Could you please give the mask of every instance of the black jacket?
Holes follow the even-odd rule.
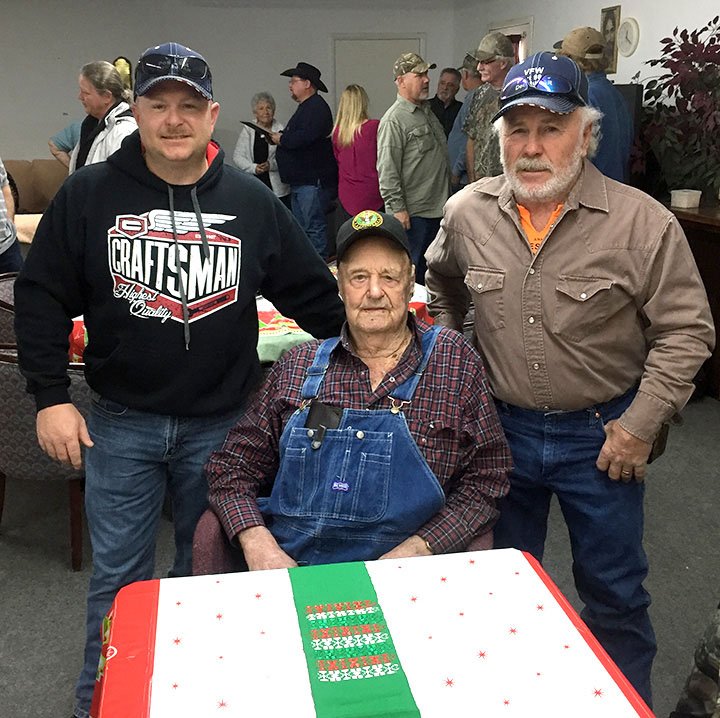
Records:
[[[260,372],[257,354],[258,322],[254,295],[260,292],[315,337],[337,335],[345,316],[334,279],[289,212],[263,184],[224,163],[222,150],[211,142],[208,156],[215,155],[207,171],[195,187],[195,202],[188,186],[169,186],[146,168],[137,131],[105,162],[83,168],[66,179],[40,223],[24,267],[15,284],[16,327],[21,367],[39,409],[69,401],[67,390],[68,337],[72,316],[84,315],[89,341],[85,354],[87,380],[91,388],[107,398],[136,409],[177,416],[205,416],[240,408]],[[202,214],[205,238],[198,229],[198,209]],[[177,251],[183,272],[178,274]],[[175,215],[169,212],[172,197]]]
[[[316,93],[308,98],[300,104],[282,132],[282,138],[276,152],[276,159],[282,181],[292,186],[314,184],[319,181],[322,186],[329,188],[337,188],[337,166],[330,137],[333,126],[332,113],[326,101]]]

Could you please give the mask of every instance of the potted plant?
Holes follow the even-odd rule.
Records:
[[[635,152],[633,172],[645,172],[646,149],[650,149],[656,158],[668,189],[695,189],[717,198],[720,187],[720,15],[700,29],[690,32],[676,27],[671,36],[661,40],[662,52],[660,57],[645,62],[666,72],[645,82],[643,112],[640,131],[641,152]]]

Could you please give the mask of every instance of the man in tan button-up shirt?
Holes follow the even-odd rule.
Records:
[[[643,483],[652,443],[662,425],[684,406],[693,391],[692,379],[714,345],[714,331],[705,292],[685,236],[672,214],[645,194],[602,176],[587,159],[597,146],[598,111],[587,106],[587,79],[570,59],[541,52],[511,70],[503,87],[497,121],[505,174],[470,185],[447,202],[440,232],[427,253],[427,285],[433,296],[429,307],[438,322],[460,330],[471,297],[475,305],[475,339],[484,359],[514,460],[510,494],[500,505],[502,515],[495,529],[496,546],[515,546],[542,558],[550,497],[556,493],[570,532],[577,590],[586,606],[582,617],[645,700],[651,702],[650,673],[656,643],[647,612],[649,597],[642,585],[648,566],[642,546]]]

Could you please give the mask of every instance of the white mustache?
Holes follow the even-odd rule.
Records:
[[[553,167],[548,163],[538,159],[524,158],[519,158],[516,162],[515,167],[515,171],[548,171],[553,172]]]

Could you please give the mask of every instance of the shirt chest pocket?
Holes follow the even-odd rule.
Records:
[[[505,327],[503,293],[505,273],[502,269],[470,267],[467,271],[465,278],[466,285],[470,291],[475,310],[475,321],[478,326],[487,331],[494,331]]]
[[[571,276],[559,276],[556,288],[556,301],[553,326],[554,333],[574,341],[582,340],[620,309],[624,302],[622,294],[612,279],[606,278]]]
[[[428,126],[421,126],[412,129],[409,133],[409,140],[411,145],[422,154],[426,153],[432,149],[436,142],[435,138],[430,127]]]

